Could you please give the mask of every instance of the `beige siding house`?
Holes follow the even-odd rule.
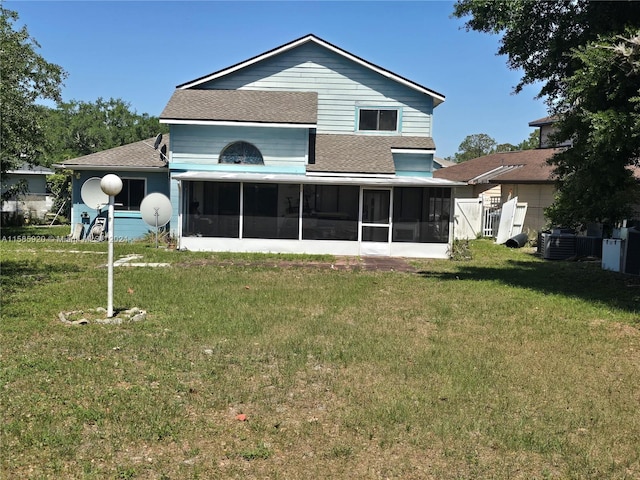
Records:
[[[527,212],[522,230],[532,236],[547,226],[543,210],[553,202],[555,190],[555,184],[551,167],[547,162],[560,149],[552,148],[540,148],[538,149],[497,153],[477,158],[443,169],[434,172],[434,177],[466,183],[467,187],[457,189],[457,196],[474,198],[479,196],[500,195],[500,203],[504,203],[510,199],[517,196],[519,202],[528,203]]]
[[[456,198],[473,198],[499,195],[501,204],[517,196],[519,203],[527,203],[527,211],[522,230],[532,237],[538,232],[549,227],[543,211],[553,203],[556,190],[553,168],[548,162],[556,153],[571,146],[571,141],[564,142],[554,147],[552,140],[555,117],[546,117],[530,122],[529,126],[539,128],[539,149],[496,153],[477,158],[433,172],[433,177],[466,183],[465,187],[456,187]],[[640,167],[633,167],[633,173],[640,182]]]

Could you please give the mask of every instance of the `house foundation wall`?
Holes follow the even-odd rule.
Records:
[[[225,252],[254,253],[280,253],[349,256],[359,256],[363,255],[361,242],[306,240],[245,239],[214,238],[196,237],[181,237],[178,249],[192,251]],[[444,259],[449,258],[449,244],[397,243],[391,243],[387,248],[388,254],[393,257],[430,258]]]

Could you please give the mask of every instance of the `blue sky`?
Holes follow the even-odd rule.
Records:
[[[496,56],[499,36],[464,31],[462,20],[450,18],[454,3],[443,1],[282,1],[24,1],[7,0],[3,5],[19,13],[19,25],[26,24],[30,34],[41,46],[39,53],[48,61],[62,66],[68,73],[63,92],[63,100],[95,101],[99,98],[122,98],[137,112],[158,117],[177,85],[237,63],[311,33],[364,59],[444,95],[447,100],[434,110],[434,137],[439,158],[453,155],[464,138],[470,134],[487,133],[499,143],[520,143],[533,131],[528,122],[546,116],[545,103],[534,98],[538,91],[538,86],[529,87],[517,95],[512,94],[521,72],[508,70],[505,57]]]

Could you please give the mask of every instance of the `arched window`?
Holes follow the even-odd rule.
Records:
[[[261,152],[253,145],[247,142],[239,141],[227,145],[222,151],[219,158],[219,163],[230,164],[239,164],[264,165],[264,161]]]

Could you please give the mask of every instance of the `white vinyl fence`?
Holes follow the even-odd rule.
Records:
[[[472,239],[480,237],[498,238],[499,230],[503,208],[500,202],[500,197],[491,197],[490,202],[483,202],[482,197],[471,199],[456,199],[455,210],[454,239]],[[509,228],[503,228],[502,235],[512,235],[520,232],[526,211],[526,204],[517,203],[517,197],[504,205],[508,205],[508,218],[503,218],[503,223],[507,222]]]

